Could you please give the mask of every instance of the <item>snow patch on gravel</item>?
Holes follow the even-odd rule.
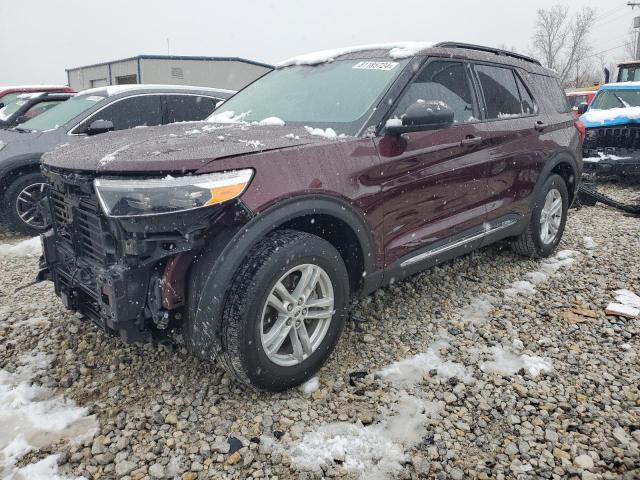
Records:
[[[460,316],[463,321],[467,321],[475,325],[479,325],[485,323],[489,318],[489,314],[498,300],[494,297],[486,294],[484,295],[480,295],[471,299],[470,303],[465,307],[460,310]]]
[[[480,369],[486,373],[495,373],[503,375],[513,375],[523,369],[533,377],[537,376],[541,373],[549,373],[553,371],[553,367],[550,361],[538,356],[522,355],[518,355],[500,346],[488,348],[489,352],[493,354],[494,359],[492,361],[484,362],[480,365]]]
[[[19,469],[6,478],[5,480],[86,480],[86,477],[71,477],[60,475],[58,468],[58,455],[51,455],[33,464],[31,464]]]
[[[503,290],[504,294],[508,296],[514,296],[519,294],[526,295],[534,295],[537,291],[535,287],[531,282],[527,281],[516,281],[511,283],[509,287]]]
[[[640,308],[640,297],[634,293],[625,289],[615,290],[616,297],[616,301],[623,305],[636,308]]]
[[[440,353],[440,349],[448,349],[449,343],[445,340],[436,340],[427,350],[427,351],[391,364],[378,372],[380,377],[396,385],[406,386],[416,384],[422,381],[423,376],[432,370],[437,370],[437,374],[446,378],[450,378],[455,377],[464,382],[469,383],[473,382],[473,378],[464,365],[455,362],[443,360]]]
[[[319,379],[317,376],[312,378],[300,386],[299,388],[305,395],[309,395],[320,388],[320,384]]]
[[[33,238],[19,242],[18,244],[0,244],[0,257],[13,257],[26,256],[41,255],[42,251],[41,241],[39,237],[33,237]]]
[[[36,464],[20,469],[15,468],[16,462],[33,449],[39,449],[63,441],[77,442],[94,436],[97,429],[96,417],[87,416],[87,409],[77,406],[74,402],[55,395],[53,391],[45,387],[33,385],[32,381],[35,377],[45,371],[49,364],[49,358],[42,353],[35,352],[20,356],[17,368],[12,372],[0,369],[0,438],[0,477],[8,479],[32,478],[56,478],[46,462],[41,465]],[[46,472],[45,476],[37,477],[38,472]],[[56,472],[57,464],[54,459]]]
[[[379,423],[367,426],[361,424],[341,423],[334,423],[321,426],[315,431],[305,434],[301,441],[291,447],[288,452],[293,465],[301,470],[322,472],[322,468],[338,463],[347,471],[358,475],[364,479],[383,479],[402,471],[402,464],[409,459],[405,450],[419,443],[424,436],[429,419],[437,416],[438,409],[435,403],[428,402],[409,396],[402,396],[395,407],[395,411],[391,412]]]

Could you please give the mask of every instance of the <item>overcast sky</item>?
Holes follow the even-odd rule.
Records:
[[[65,68],[113,60],[141,54],[167,54],[167,37],[172,55],[236,56],[272,63],[297,54],[339,46],[398,41],[429,40],[454,40],[495,46],[506,45],[527,53],[534,27],[536,9],[549,7],[557,3],[595,7],[599,15],[593,27],[592,44],[595,53],[628,43],[628,33],[634,15],[626,0],[583,0],[577,1],[557,0],[451,0],[447,1],[407,0],[236,0],[228,1],[196,0],[107,0],[102,2],[86,0],[0,0],[0,84],[53,83],[66,82]],[[623,47],[606,53],[616,59],[625,57]]]

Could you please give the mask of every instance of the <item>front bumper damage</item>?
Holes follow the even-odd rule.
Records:
[[[53,281],[56,293],[68,309],[79,312],[107,332],[119,335],[126,342],[150,342],[154,333],[178,324],[185,314],[187,272],[194,258],[210,242],[216,240],[211,225],[223,228],[245,223],[249,212],[238,202],[180,213],[127,219],[117,219],[106,217],[98,204],[93,187],[93,178],[88,175],[43,168],[43,174],[48,178],[50,186],[50,206],[53,228],[42,235],[43,249],[39,278]]]

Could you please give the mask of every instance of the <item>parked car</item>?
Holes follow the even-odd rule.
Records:
[[[71,98],[75,94],[69,93],[59,93],[37,92],[35,93],[28,93],[20,94],[17,98],[0,109],[0,129],[10,128],[34,118],[42,113]]]
[[[581,135],[555,74],[528,57],[498,50],[452,43],[353,48],[306,56],[286,62],[225,102],[207,122],[116,132],[52,151],[43,158],[43,173],[48,181],[53,228],[43,235],[44,261],[39,279],[51,279],[65,306],[88,317],[108,332],[118,333],[126,341],[147,341],[155,334],[178,326],[189,350],[203,359],[221,358],[223,366],[240,381],[260,389],[283,390],[307,381],[326,361],[342,333],[351,299],[492,242],[507,239],[523,256],[547,257],[557,248],[581,172]]]
[[[586,136],[583,148],[585,171],[599,174],[628,176],[633,175],[640,175],[640,82],[628,82],[607,84],[602,86],[588,109],[582,108],[580,120],[586,127]]]
[[[50,92],[69,93],[76,93],[73,89],[67,86],[59,85],[26,85],[22,86],[0,86],[0,108],[13,101],[20,95],[26,93]]]
[[[581,105],[588,107],[593,100],[598,90],[593,89],[591,90],[581,90],[568,92],[566,93],[567,99],[572,110],[577,119],[580,116],[579,109]]]
[[[119,85],[86,90],[69,100],[10,130],[0,131],[0,196],[3,200],[0,210],[2,222],[17,231],[36,235],[50,226],[41,203],[45,193],[45,180],[40,171],[40,159],[43,153],[53,149],[58,145],[79,142],[86,142],[85,138],[110,131],[180,122],[202,120],[209,116],[220,101],[230,97],[234,92],[226,90],[197,87],[150,85]]]

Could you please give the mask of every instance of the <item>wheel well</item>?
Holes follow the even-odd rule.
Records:
[[[3,198],[6,190],[11,183],[16,179],[22,175],[31,173],[35,173],[40,171],[40,164],[36,164],[32,165],[18,167],[11,170],[4,175],[0,180],[0,198]]]
[[[569,193],[569,200],[573,199],[575,191],[576,182],[575,173],[572,167],[569,163],[561,162],[553,168],[551,172],[559,175],[563,178],[567,186]]]
[[[361,289],[363,280],[363,275],[365,271],[364,252],[356,234],[350,226],[345,222],[335,217],[325,214],[313,214],[299,217],[288,221],[277,228],[280,229],[291,229],[306,232],[320,237],[332,244],[339,252],[346,266],[349,276],[351,292],[356,292]]]

